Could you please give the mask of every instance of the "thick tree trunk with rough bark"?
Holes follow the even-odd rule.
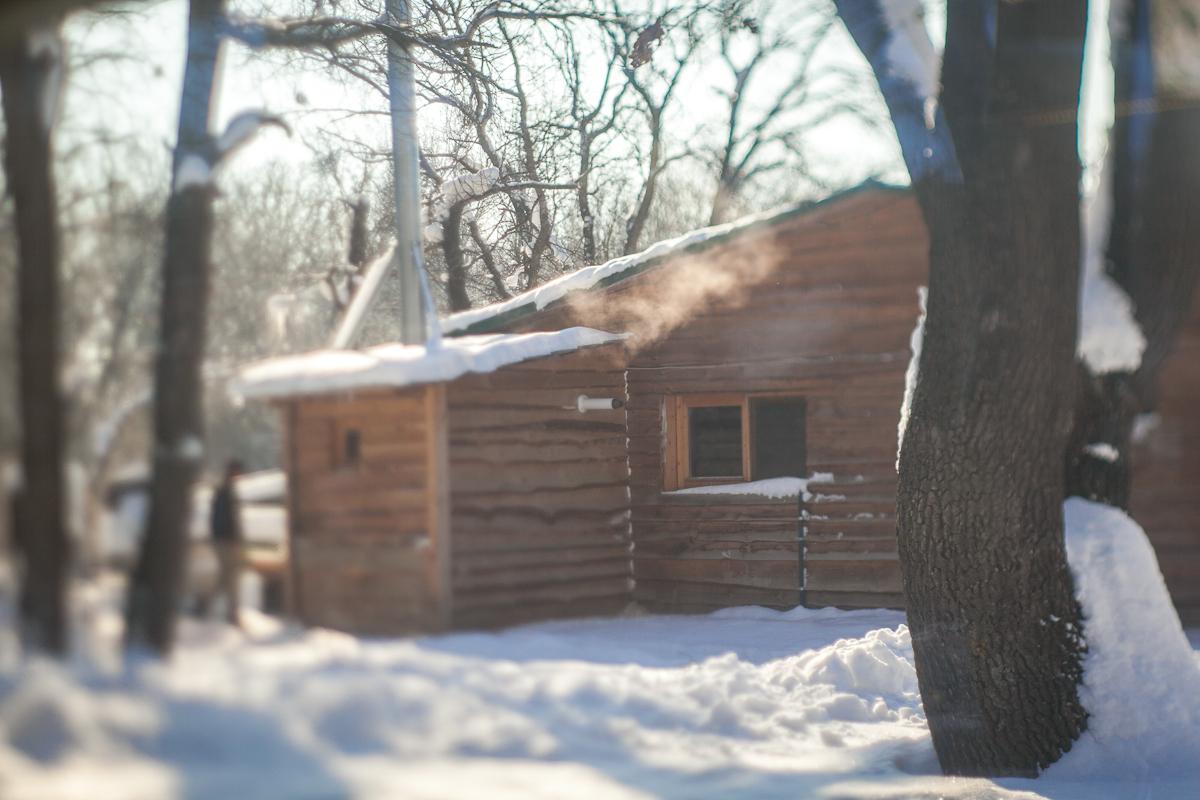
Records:
[[[126,639],[129,646],[148,646],[165,655],[173,645],[176,616],[185,583],[192,491],[203,460],[202,372],[210,282],[214,190],[210,172],[216,158],[209,130],[211,101],[218,68],[224,0],[192,0],[189,15],[189,38],[174,166],[174,184],[168,204],[158,351],[155,366],[153,469],[149,511],[143,542],[128,597]]]
[[[5,123],[5,169],[9,192],[14,200],[18,246],[17,299],[17,337],[23,486],[15,516],[15,539],[24,560],[20,609],[23,639],[28,646],[60,655],[66,648],[65,594],[68,554],[64,515],[63,450],[64,405],[59,384],[59,242],[51,141],[63,67],[57,24],[36,19],[27,29],[9,29],[0,34],[0,83]]]
[[[1062,462],[1071,425],[1080,247],[1076,110],[1078,105],[1086,4],[1080,0],[1031,0],[997,5],[995,59],[975,74],[987,82],[976,86],[968,68],[954,75],[963,52],[948,49],[942,99],[965,179],[960,185],[929,178],[915,182],[931,235],[929,298],[919,370],[899,462],[898,535],[908,615],[923,701],[941,766],[948,774],[1032,775],[1068,751],[1087,723],[1078,695],[1083,649],[1081,618],[1065,556],[1062,505],[1065,492]],[[978,10],[950,4],[947,37],[980,30]]]
[[[1032,775],[1068,750],[1087,724],[1078,696],[1084,641],[1063,539],[1064,459],[1072,421],[1079,262],[1079,168],[1076,123],[1086,11],[1085,0],[1029,0],[1019,3],[961,0],[949,4],[940,107],[931,107],[916,78],[894,68],[891,45],[915,34],[892,29],[878,0],[838,0],[839,12],[879,78],[930,235],[930,278],[924,337],[899,457],[898,545],[919,684],[936,752],[945,773],[965,775]]]

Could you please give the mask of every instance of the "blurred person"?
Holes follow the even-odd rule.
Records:
[[[217,590],[225,599],[227,619],[231,625],[240,626],[239,609],[239,588],[241,576],[243,539],[241,521],[240,506],[235,489],[235,480],[243,473],[243,464],[238,460],[234,459],[227,462],[221,483],[214,489],[210,510],[210,531],[218,568]]]

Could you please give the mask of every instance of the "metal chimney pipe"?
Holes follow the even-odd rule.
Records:
[[[415,105],[415,87],[412,61],[408,50],[389,37],[388,48],[388,77],[393,145],[395,220],[397,245],[394,252],[401,293],[401,342],[405,344],[423,344],[426,339],[425,305],[423,301],[421,276],[424,268],[421,246],[421,216]],[[408,0],[387,0],[389,23],[398,27],[407,27],[411,22],[411,8]]]

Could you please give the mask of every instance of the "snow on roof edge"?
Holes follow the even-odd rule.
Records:
[[[504,316],[516,316],[539,311],[577,291],[583,291],[636,274],[670,255],[704,248],[751,230],[811,212],[865,191],[906,192],[910,187],[870,179],[846,189],[835,192],[821,199],[770,210],[725,223],[685,233],[678,237],[654,243],[639,253],[621,256],[599,265],[586,266],[508,299],[489,305],[452,314],[440,320],[442,332],[450,336],[486,332],[487,328],[473,330]]]
[[[430,348],[420,345],[385,344],[362,350],[342,350],[328,349],[260,361],[243,368],[230,383],[230,390],[237,396],[247,399],[265,399],[333,393],[376,387],[400,387],[450,381],[469,373],[487,373],[512,364],[625,340],[629,334],[607,332],[585,327],[573,327],[557,331],[520,334],[495,334],[458,337],[444,340],[439,347]]]

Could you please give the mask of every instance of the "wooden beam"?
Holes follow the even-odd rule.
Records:
[[[431,587],[438,614],[438,628],[449,628],[452,619],[453,601],[451,578],[452,540],[449,495],[450,480],[448,446],[449,441],[446,387],[443,383],[428,386],[425,393],[426,471],[427,506],[429,517],[428,529],[432,547],[433,565]]]

